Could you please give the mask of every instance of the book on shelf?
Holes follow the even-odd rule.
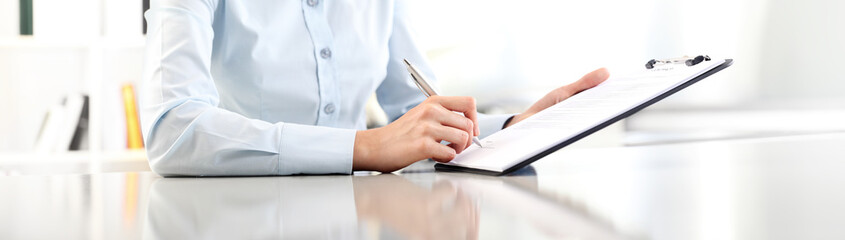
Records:
[[[147,33],[147,22],[144,16],[145,12],[150,9],[150,0],[142,0],[142,9],[141,14],[142,22],[142,33],[145,34]]]
[[[39,131],[34,148],[35,151],[41,153],[51,153],[55,148],[62,121],[65,119],[65,111],[64,106],[60,105],[50,107],[50,108],[46,113]]]
[[[19,10],[20,8],[19,17],[19,27],[20,35],[33,35],[33,0],[19,0]]]
[[[88,147],[87,143],[89,131],[89,104],[90,100],[89,96],[85,95],[84,98],[84,103],[81,110],[81,113],[77,122],[75,131],[72,138],[70,143],[69,150],[80,150],[87,149]]]
[[[126,123],[127,149],[142,149],[144,148],[139,119],[134,89],[133,85],[130,83],[122,85],[122,91],[124,107],[126,119]]]
[[[87,139],[89,112],[88,114],[89,97],[81,94],[71,94],[66,97],[62,103],[51,107],[44,119],[35,144],[35,151],[42,153],[56,153],[65,152],[71,150],[80,150],[87,146],[85,143]]]

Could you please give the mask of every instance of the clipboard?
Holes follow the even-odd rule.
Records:
[[[652,60],[647,63],[642,75],[630,77],[612,78],[597,86],[579,93],[508,128],[493,134],[482,140],[486,145],[491,145],[492,149],[488,149],[471,146],[450,162],[434,164],[437,171],[456,171],[498,176],[508,174],[527,166],[536,161],[637,112],[702,80],[733,65],[733,59],[727,59],[711,62],[709,56],[699,56],[692,58],[686,57],[663,60]],[[588,107],[581,103],[592,97],[599,97],[601,93],[611,91],[614,84],[629,84],[634,86],[652,84],[658,85],[657,81],[649,82],[650,80],[666,78],[666,86],[662,86],[640,90],[643,94],[619,101],[618,109],[598,112],[584,118],[587,122],[556,130],[526,127],[541,122],[543,118],[554,119],[554,114],[566,113],[567,109],[580,104],[582,109]],[[551,124],[567,125],[562,120]],[[613,103],[615,95],[606,100]],[[536,139],[540,134],[544,137],[540,140]]]

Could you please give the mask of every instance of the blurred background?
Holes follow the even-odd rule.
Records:
[[[640,70],[648,59],[707,54],[714,58],[735,58],[733,66],[598,134],[596,146],[642,145],[689,141],[802,134],[845,130],[845,72],[840,71],[845,47],[845,2],[829,0],[788,1],[784,0],[716,0],[712,1],[668,0],[625,1],[620,0],[570,1],[549,0],[527,1],[500,0],[410,0],[410,15],[444,94],[473,96],[478,99],[479,109],[489,113],[512,113],[521,111],[550,90],[576,80],[586,73],[600,67],[609,67],[612,76]],[[0,161],[54,160],[59,159],[144,160],[143,151],[127,150],[128,127],[124,87],[139,82],[143,53],[143,0],[0,0]],[[87,133],[78,151],[39,150],[39,135],[43,135],[53,109],[80,94],[88,95]]]

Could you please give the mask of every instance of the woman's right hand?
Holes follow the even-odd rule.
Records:
[[[429,158],[439,162],[448,162],[470,145],[472,137],[480,134],[478,126],[475,100],[470,97],[446,96],[432,96],[406,113],[400,118],[384,127],[357,132],[354,145],[353,170],[374,170],[384,172],[391,172],[405,167],[417,161]],[[452,143],[447,146],[439,142],[446,141]]]

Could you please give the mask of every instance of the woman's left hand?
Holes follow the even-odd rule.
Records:
[[[609,76],[608,70],[604,68],[601,68],[587,74],[577,81],[562,87],[556,89],[552,91],[539,100],[523,113],[515,115],[509,123],[504,127],[508,127],[521,121],[537,113],[562,101],[582,91],[596,86],[606,80]]]

